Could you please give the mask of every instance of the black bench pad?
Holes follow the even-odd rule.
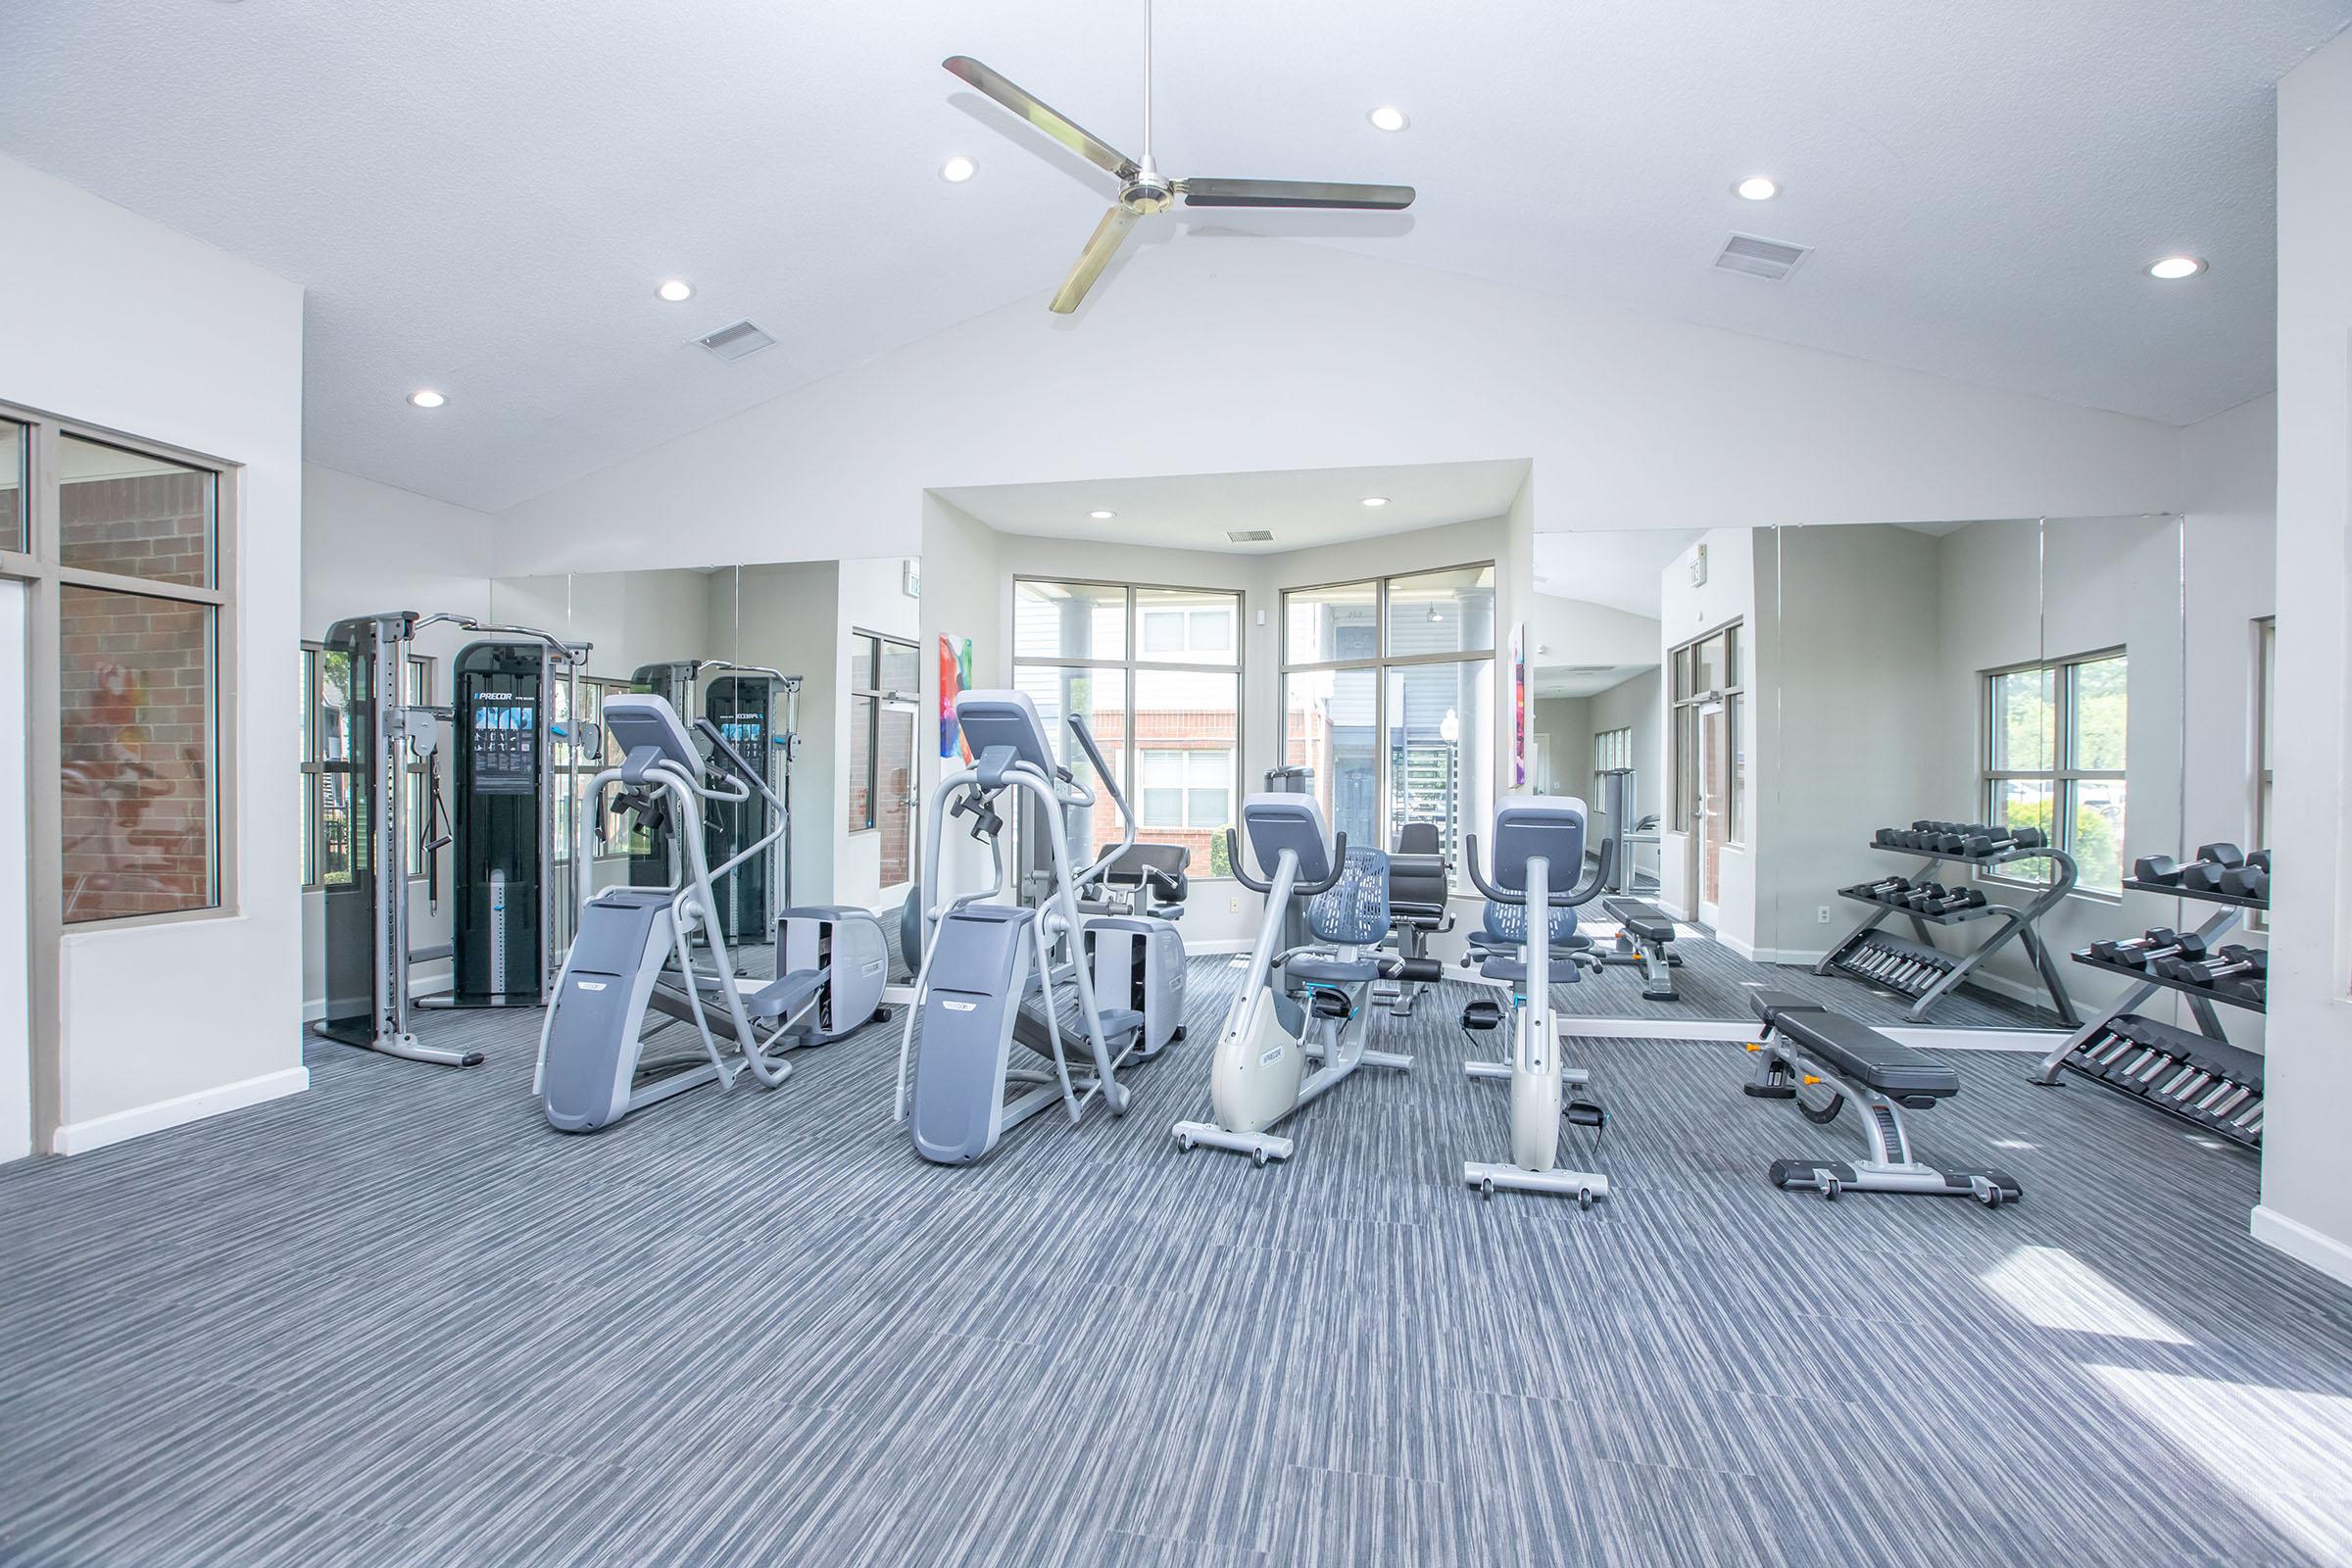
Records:
[[[1604,912],[1637,940],[1663,944],[1673,941],[1677,934],[1673,921],[1649,903],[1628,899],[1608,899],[1603,902]]]
[[[1768,1021],[1807,1056],[1838,1076],[1903,1101],[1944,1098],[1958,1093],[1959,1083],[1955,1070],[1850,1018],[1821,1009],[1778,1009]]]
[[[1781,1014],[1798,1012],[1826,1012],[1826,1006],[1792,993],[1768,989],[1751,993],[1751,1005],[1761,1021],[1769,1027],[1777,1025]]]

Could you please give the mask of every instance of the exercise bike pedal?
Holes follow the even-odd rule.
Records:
[[[1460,1016],[1460,1027],[1467,1031],[1490,1031],[1499,1026],[1503,1016],[1500,1004],[1489,999],[1477,999],[1465,1005]]]
[[[1563,1119],[1575,1126],[1596,1129],[1604,1128],[1606,1124],[1606,1111],[1600,1104],[1592,1101],[1572,1100],[1563,1104]]]

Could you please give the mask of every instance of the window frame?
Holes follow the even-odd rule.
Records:
[[[1233,781],[1238,779],[1238,762],[1233,748],[1218,747],[1184,748],[1161,745],[1138,746],[1136,750],[1134,797],[1138,828],[1195,832],[1223,827],[1234,820]],[[1182,799],[1178,822],[1150,821],[1145,805],[1146,790],[1169,786],[1152,786],[1145,775],[1146,766],[1154,758],[1175,760],[1180,778],[1174,788]],[[1227,798],[1225,809],[1212,823],[1193,822],[1192,797],[1197,787],[1192,781],[1195,759],[1221,758],[1224,769],[1222,780],[1214,787]]]
[[[1751,720],[1746,678],[1755,657],[1743,616],[1734,616],[1668,650],[1663,669],[1667,679],[1667,725],[1670,832],[1689,837],[1696,832],[1697,744],[1702,709],[1719,703],[1725,710],[1726,742],[1732,749],[1726,771],[1730,792],[1726,815],[1730,827],[1722,848],[1744,852],[1748,846],[1746,817],[1750,804],[1746,766],[1745,732]],[[1698,648],[1720,636],[1724,638],[1729,681],[1719,687],[1698,688]]]
[[[1026,583],[1119,591],[1123,594],[1122,658],[1014,655],[1008,662],[1013,686],[1018,687],[1022,670],[1104,670],[1121,672],[1125,717],[1118,757],[1112,759],[1142,835],[1144,828],[1140,789],[1142,753],[1135,718],[1139,675],[1155,672],[1231,676],[1234,682],[1234,725],[1229,745],[1197,750],[1224,750],[1233,760],[1231,809],[1236,827],[1241,799],[1246,793],[1241,771],[1248,718],[1248,591],[1244,589],[1145,581],[1124,582],[1070,575],[1021,572],[1014,573],[1007,602],[1010,615],[1017,620],[1020,589]],[[1230,663],[1144,657],[1139,596],[1152,593],[1195,595],[1232,601],[1235,630]],[[1192,875],[1192,881],[1229,880],[1203,868]],[[1153,746],[1152,751],[1181,751],[1185,748]],[[1191,654],[1188,606],[1187,655]],[[1017,650],[1017,632],[1007,640]],[[1162,831],[1202,831],[1189,827]]]
[[[31,925],[37,941],[54,945],[62,936],[241,917],[244,912],[240,807],[243,728],[242,619],[234,587],[241,573],[243,466],[219,457],[28,406],[0,402],[0,418],[23,427],[23,547],[0,551],[0,575],[27,585],[26,715],[31,852],[27,858]],[[76,588],[200,606],[212,611],[213,668],[210,777],[212,901],[202,907],[64,922],[62,758],[62,601],[65,590]],[[62,564],[62,441],[69,437],[209,473],[213,479],[212,586],[173,583]],[[54,1011],[54,1000],[42,997],[42,1010]]]
[[[2072,766],[2081,740],[2076,731],[2077,687],[2081,666],[2118,659],[2125,661],[2127,705],[2130,697],[2130,655],[2128,645],[2115,646],[1980,670],[1979,800],[1984,821],[1994,822],[2001,786],[2014,781],[2046,782],[2050,785],[2051,814],[2050,847],[2075,858],[2079,808],[2076,786],[2083,782],[2115,782],[2125,785],[2128,814],[2130,755],[2127,730],[2126,766],[2116,769],[2088,769]],[[1994,695],[2001,678],[2047,671],[2051,674],[2052,764],[2049,768],[1993,768],[1994,737],[2001,727]],[[1979,881],[2025,890],[2047,889],[2049,878],[2005,874],[2002,866],[1979,866],[1974,872]],[[2120,902],[2123,893],[2078,882],[2069,895],[2111,905]],[[2122,858],[2119,844],[2119,880],[2129,876],[2129,861]],[[2035,863],[2028,858],[2018,864]]]
[[[921,673],[921,644],[915,639],[854,625],[850,631],[852,672],[849,690],[849,723],[857,726],[859,704],[865,701],[865,761],[863,782],[866,810],[862,825],[850,816],[848,808],[856,797],[859,780],[851,777],[844,801],[847,831],[853,837],[881,831],[878,806],[881,714],[893,705],[904,705],[920,713],[919,692],[886,687],[881,679],[886,663],[884,648],[893,646],[905,649],[913,662],[918,687]]]
[[[1390,654],[1392,586],[1398,581],[1482,569],[1492,574],[1498,612],[1504,580],[1500,561],[1490,559],[1446,563],[1383,574],[1285,586],[1278,596],[1276,636],[1278,671],[1274,755],[1279,765],[1288,765],[1289,683],[1295,674],[1368,671],[1373,675],[1373,756],[1379,817],[1385,824],[1395,813],[1388,723],[1390,674],[1393,670],[1434,665],[1489,663],[1492,679],[1501,680],[1500,651],[1492,635],[1486,650],[1464,649],[1406,655]],[[1372,656],[1332,660],[1292,662],[1289,646],[1289,606],[1294,597],[1366,586],[1372,587],[1375,610]],[[1453,863],[1457,845],[1447,844],[1442,850],[1447,860],[1449,893],[1463,897],[1471,892],[1465,867]],[[1490,792],[1498,796],[1503,792],[1498,775]],[[1482,824],[1464,822],[1464,832],[1477,832]],[[1491,759],[1494,736],[1484,737]]]

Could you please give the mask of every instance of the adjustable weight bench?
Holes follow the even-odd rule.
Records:
[[[1677,934],[1673,920],[1653,905],[1634,898],[1609,898],[1602,901],[1603,912],[1620,927],[1613,948],[1598,956],[1603,965],[1639,967],[1642,974],[1644,1000],[1677,1001],[1679,997],[1672,970],[1683,963],[1682,957],[1667,951]]]
[[[2022,1197],[2016,1179],[1991,1168],[1940,1171],[1915,1160],[1902,1111],[1924,1110],[1958,1093],[1959,1080],[1952,1068],[1859,1022],[1786,992],[1761,991],[1751,1001],[1764,1028],[1762,1039],[1746,1049],[1759,1054],[1757,1078],[1743,1088],[1750,1097],[1794,1100],[1808,1120],[1824,1126],[1836,1119],[1849,1097],[1861,1106],[1871,1157],[1850,1163],[1803,1158],[1775,1160],[1769,1178],[1779,1188],[1818,1190],[1834,1200],[1844,1189],[1973,1197],[1990,1208]],[[1798,1087],[1826,1083],[1833,1095],[1818,1110],[1798,1098]]]

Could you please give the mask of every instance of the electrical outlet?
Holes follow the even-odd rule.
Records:
[[[1238,896],[1229,897],[1229,913],[1238,913],[1240,910],[1240,902]]]
[[[1829,924],[1832,916],[1831,906],[1825,905],[1817,907],[1817,924]]]

